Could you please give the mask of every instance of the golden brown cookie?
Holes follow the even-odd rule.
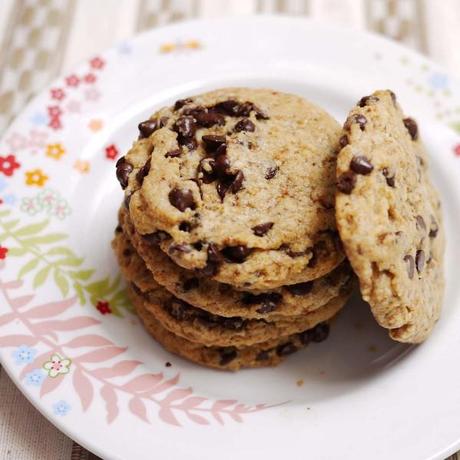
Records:
[[[444,288],[443,267],[444,237],[439,197],[430,180],[427,158],[415,120],[405,117],[391,91],[378,91],[370,96],[362,98],[348,116],[341,140],[342,149],[338,155],[336,211],[338,227],[347,255],[358,277],[364,299],[369,302],[374,316],[381,326],[389,329],[391,338],[402,342],[419,343],[426,339],[440,315]]]
[[[125,190],[126,202],[136,231],[157,241],[162,249],[179,265],[187,269],[199,270],[215,280],[243,289],[264,290],[311,280],[328,273],[342,261],[344,256],[338,241],[334,213],[334,182],[336,151],[341,128],[326,112],[300,97],[271,90],[231,88],[215,91],[177,102],[174,107],[164,108],[139,125],[140,138],[117,164],[117,177]]]
[[[243,348],[206,346],[185,339],[172,333],[163,327],[151,312],[145,308],[143,302],[138,300],[138,296],[134,295],[133,302],[137,312],[148,333],[167,350],[191,361],[212,368],[235,371],[241,368],[251,368],[271,366],[275,366],[288,356],[312,342],[316,343],[324,341],[329,336],[329,325],[327,321],[317,325],[312,329],[288,336],[282,337]]]

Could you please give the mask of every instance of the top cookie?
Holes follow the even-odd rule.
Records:
[[[297,96],[269,90],[236,88],[220,90],[176,102],[175,107],[162,109],[139,126],[140,138],[128,153],[117,165],[117,175],[126,192],[131,219],[137,231],[160,241],[161,248],[179,265],[188,269],[197,269],[218,281],[247,289],[269,289],[310,280],[326,274],[344,259],[338,244],[334,215],[335,155],[341,128],[326,112]]]
[[[430,181],[426,154],[420,140],[416,122],[410,118],[405,118],[392,91],[377,91],[373,95],[362,98],[346,120],[340,143],[343,148],[338,155],[337,174],[336,215],[339,232],[347,255],[358,277],[364,299],[370,303],[373,314],[381,326],[389,329],[391,338],[402,342],[417,343],[427,338],[440,315],[443,293],[443,262],[444,240],[439,196]]]

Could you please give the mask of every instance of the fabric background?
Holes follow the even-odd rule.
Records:
[[[377,32],[418,50],[444,66],[451,73],[460,77],[460,0],[0,0],[0,135],[29,99],[60,73],[68,71],[78,62],[107,48],[143,30],[171,22],[196,17],[213,17],[223,15],[244,15],[258,13],[305,15],[319,20]],[[61,433],[43,417],[22,395],[0,367],[0,459],[23,460],[84,460],[97,458]],[[449,460],[460,460],[460,454],[454,454]]]

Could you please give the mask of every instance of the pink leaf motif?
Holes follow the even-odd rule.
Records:
[[[38,342],[38,338],[33,336],[23,335],[11,335],[0,337],[0,347],[13,346],[18,346],[22,345],[33,346]]]
[[[93,387],[90,381],[83,373],[78,367],[73,374],[73,385],[80,399],[82,406],[83,410],[86,411],[90,405],[92,401],[93,397]]]
[[[209,425],[210,423],[207,419],[200,415],[188,412],[186,412],[187,417],[194,422],[201,425]]]
[[[160,419],[166,423],[177,426],[181,426],[181,425],[173,413],[170,409],[166,407],[162,407],[159,412],[159,415]]]
[[[244,422],[243,421],[242,417],[238,414],[234,412],[228,412],[228,414],[231,418],[237,422],[242,423],[240,422]]]
[[[16,289],[22,286],[23,285],[23,281],[21,280],[13,280],[8,282],[2,283],[4,282],[0,283],[1,284],[1,288],[6,290],[11,289]]]
[[[224,420],[222,419],[221,412],[224,411],[228,407],[233,405],[237,403],[237,400],[216,400],[211,408],[211,412],[215,419],[222,425],[224,424]]]
[[[101,388],[100,392],[101,396],[105,401],[107,414],[106,417],[107,423],[112,423],[118,415],[119,411],[117,400],[118,399],[115,390],[111,386],[106,384]]]
[[[150,423],[147,417],[146,408],[144,402],[137,396],[135,396],[129,400],[129,408],[131,412],[142,420],[148,423]]]
[[[53,391],[62,383],[64,379],[64,375],[59,375],[54,378],[48,377],[46,377],[41,386],[40,391],[40,398],[49,393]]]
[[[18,297],[14,299],[10,299],[9,302],[10,306],[14,309],[19,309],[25,306],[26,305],[33,299],[34,295],[27,295],[19,297]]]
[[[74,362],[87,363],[93,363],[106,361],[120,354],[125,352],[127,348],[125,347],[118,347],[113,346],[109,347],[104,347],[104,348],[89,352],[74,358]]]
[[[172,402],[185,398],[190,395],[194,393],[193,392],[191,388],[188,388],[184,389],[177,389],[172,391],[161,401],[161,405],[163,406],[167,406],[171,404]]]
[[[30,319],[45,318],[49,318],[60,314],[64,312],[70,307],[75,304],[76,298],[77,297],[73,297],[62,301],[52,302],[32,308],[25,313],[25,316]]]
[[[154,389],[150,391],[151,394],[155,394],[160,393],[169,389],[173,387],[178,383],[180,374],[177,374],[176,376],[157,385]]]
[[[16,314],[14,313],[8,313],[1,316],[0,317],[0,326],[1,326],[8,323],[12,321],[16,318]]]
[[[64,320],[53,320],[36,323],[33,326],[34,330],[39,334],[45,334],[49,332],[60,331],[69,331],[76,330],[92,326],[100,323],[101,322],[89,316],[82,316]]]
[[[122,386],[123,389],[132,393],[150,392],[159,382],[163,380],[163,374],[144,374],[135,377],[131,380],[126,383]]]
[[[25,366],[22,370],[19,375],[19,379],[23,379],[28,373],[37,368],[42,368],[43,364],[47,361],[48,361],[53,352],[54,351],[50,350],[46,352],[39,355],[30,363]]]
[[[196,397],[192,396],[193,397],[186,398],[180,405],[176,405],[175,407],[186,410],[190,410],[197,407],[207,400],[207,398],[200,397]]]
[[[117,363],[112,367],[103,368],[97,369],[92,371],[92,373],[96,378],[100,379],[104,379],[118,377],[127,375],[131,373],[138,366],[143,363],[135,360],[125,360]]]
[[[96,347],[113,345],[113,342],[101,336],[97,335],[84,335],[73,339],[62,345],[70,348],[91,347]]]

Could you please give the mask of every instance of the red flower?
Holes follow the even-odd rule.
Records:
[[[91,84],[95,82],[96,80],[96,76],[94,74],[90,73],[86,75],[85,74],[84,78],[83,78],[85,82]]]
[[[105,148],[105,153],[107,158],[113,160],[118,156],[119,152],[117,148],[113,143]]]
[[[62,128],[62,124],[59,117],[52,117],[49,122],[48,125],[50,127],[55,130],[58,130]]]
[[[0,259],[5,259],[8,252],[8,248],[0,246]]]
[[[107,301],[98,301],[96,305],[96,307],[98,310],[102,315],[111,314],[112,312],[110,305]]]
[[[454,148],[454,153],[458,156],[460,156],[460,144],[457,144]]]
[[[52,117],[59,117],[62,113],[62,109],[58,106],[48,106],[47,108],[49,116]]]
[[[12,176],[14,172],[14,170],[20,167],[20,165],[16,160],[15,156],[11,154],[9,156],[3,157],[0,156],[0,172],[7,176]]]
[[[101,69],[105,66],[105,62],[102,58],[98,57],[95,57],[90,60],[90,66],[94,69]]]
[[[76,87],[79,85],[80,81],[79,77],[74,74],[71,75],[65,78],[66,83],[67,85],[72,87]]]
[[[60,88],[50,89],[51,97],[51,98],[59,101],[65,98],[65,92]]]

